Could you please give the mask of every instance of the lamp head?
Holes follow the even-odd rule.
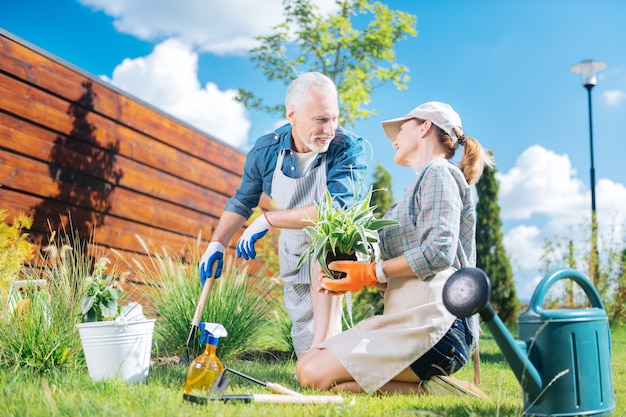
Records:
[[[570,69],[573,73],[581,73],[583,86],[587,88],[591,88],[597,84],[597,80],[596,73],[606,69],[607,66],[605,62],[590,60],[584,60],[577,64],[573,65]]]

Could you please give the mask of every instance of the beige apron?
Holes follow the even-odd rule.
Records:
[[[304,230],[288,229],[281,229],[278,252],[279,256],[281,279],[284,285],[284,302],[292,323],[291,335],[297,357],[301,356],[310,348],[314,335],[314,331],[309,271],[308,264],[304,264],[300,269],[296,267],[301,254],[310,243],[310,239]],[[310,205],[322,199],[326,188],[326,154],[322,158],[321,164],[302,177],[296,178],[290,178],[282,173],[282,167],[286,150],[282,150],[279,155],[273,177],[271,191],[271,197],[275,204],[277,209],[288,209]]]
[[[416,277],[398,278],[390,278],[385,295],[383,314],[371,317],[360,322],[355,326],[317,346],[329,349],[338,359],[362,388],[368,393],[374,392],[396,376],[431,348],[446,334],[456,317],[447,311],[442,301],[442,290],[447,279],[455,270],[451,268],[437,274],[430,281],[424,281]]]

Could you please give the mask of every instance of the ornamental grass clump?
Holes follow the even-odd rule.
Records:
[[[306,218],[313,225],[305,227],[305,231],[311,238],[311,242],[306,251],[301,254],[297,266],[301,267],[305,262],[313,260],[317,261],[328,276],[333,276],[327,266],[328,256],[355,255],[358,260],[371,260],[374,255],[374,245],[378,245],[379,239],[377,231],[385,226],[397,224],[397,221],[388,219],[376,219],[374,213],[376,206],[371,206],[372,188],[370,187],[366,197],[349,207],[340,207],[338,203],[334,201],[328,190],[326,190],[324,199],[315,205],[317,217],[316,219]],[[313,262],[309,262],[309,274],[312,275]]]
[[[50,244],[36,253],[32,264],[25,264],[20,271],[21,281],[21,291],[13,293],[11,297],[13,301],[0,306],[0,364],[7,367],[24,368],[37,372],[42,372],[54,369],[71,368],[84,364],[80,339],[74,325],[81,321],[81,302],[87,294],[88,287],[85,277],[91,275],[94,261],[88,242],[80,237],[77,232],[71,233],[65,232],[58,236],[53,232],[50,238]]]
[[[160,353],[166,356],[178,356],[184,353],[184,347],[202,288],[200,284],[199,261],[204,243],[200,238],[182,251],[186,254],[177,254],[166,248],[159,249],[148,245],[144,240],[136,236],[149,258],[127,260],[130,270],[144,285],[142,290],[148,301],[146,306],[147,312],[159,316],[155,329],[154,337]],[[204,312],[200,321],[220,323],[227,329],[228,336],[219,341],[219,355],[222,362],[231,359],[244,352],[258,347],[259,333],[269,328],[268,323],[272,318],[272,311],[277,308],[276,301],[266,296],[277,283],[264,277],[262,270],[253,272],[246,266],[228,256],[224,261],[223,270],[220,278],[216,280],[209,295]],[[205,348],[199,344],[198,336],[192,347],[191,359]]]

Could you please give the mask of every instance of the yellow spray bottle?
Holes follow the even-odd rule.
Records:
[[[223,325],[216,323],[210,323],[200,322],[199,327],[203,332],[200,343],[206,342],[206,347],[203,353],[196,357],[189,365],[185,389],[185,394],[204,395],[209,392],[217,376],[224,371],[224,367],[216,353],[220,337],[227,337],[227,332]]]

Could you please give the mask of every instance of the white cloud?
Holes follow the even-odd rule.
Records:
[[[605,103],[609,106],[616,106],[626,99],[626,92],[619,90],[610,90],[604,92],[603,96]]]
[[[522,225],[516,227],[511,230],[504,236],[503,243],[506,249],[512,264],[514,268],[523,270],[533,268],[538,268],[540,265],[540,259],[542,252],[541,248],[543,244],[541,240],[541,232],[537,227],[533,226]]]
[[[505,225],[518,223],[505,233],[503,243],[510,258],[520,299],[528,299],[542,276],[539,272],[542,266],[541,257],[544,253],[544,243],[547,238],[558,244],[567,238],[580,243],[588,240],[590,232],[590,191],[586,190],[573,169],[567,155],[559,155],[538,145],[533,145],[525,150],[518,158],[514,167],[507,172],[497,174],[499,185],[499,201],[501,212]],[[600,179],[596,185],[596,209],[598,221],[599,246],[601,251],[603,246],[622,241],[626,219],[626,186],[607,179]],[[554,259],[560,259],[564,255],[557,252],[566,249],[555,247]]]
[[[217,85],[211,82],[202,87],[197,76],[198,55],[191,51],[190,47],[181,41],[170,39],[156,46],[153,52],[148,56],[132,59],[127,58],[113,70],[111,83],[150,104],[188,123],[212,136],[227,142],[236,148],[246,145],[250,124],[242,104],[235,101],[236,90],[220,91]]]
[[[281,0],[176,0],[78,0],[84,5],[90,6],[93,10],[101,10],[114,18],[114,26],[120,32],[132,35],[144,40],[157,41],[173,37],[181,39],[201,51],[222,54],[244,53],[256,44],[254,36],[269,34],[274,26],[283,22],[283,8]],[[337,8],[334,0],[316,0],[321,13],[326,13]]]
[[[538,145],[533,145],[525,150],[518,158],[514,167],[507,173],[498,173],[497,178],[500,184],[500,203],[503,220],[517,220],[528,219],[534,214],[541,214],[558,217],[563,220],[569,221],[573,215],[578,218],[580,213],[588,199],[583,192],[583,183],[575,177],[576,173],[567,155],[559,155]]]
[[[226,2],[221,0],[180,0],[175,2],[168,0],[78,0],[83,4],[113,17],[115,28],[119,31],[147,41],[161,41],[150,55],[132,59],[128,58],[115,68],[111,78],[103,77],[118,87],[200,129],[239,148],[245,148],[250,125],[244,106],[234,101],[236,92],[232,90],[221,91],[217,85],[210,82],[201,87],[198,77],[198,53],[207,52],[219,55],[246,53],[255,43],[254,36],[269,34],[273,27],[283,21],[283,9],[282,0],[231,0]],[[336,10],[337,6],[334,0],[315,0],[322,14]]]

